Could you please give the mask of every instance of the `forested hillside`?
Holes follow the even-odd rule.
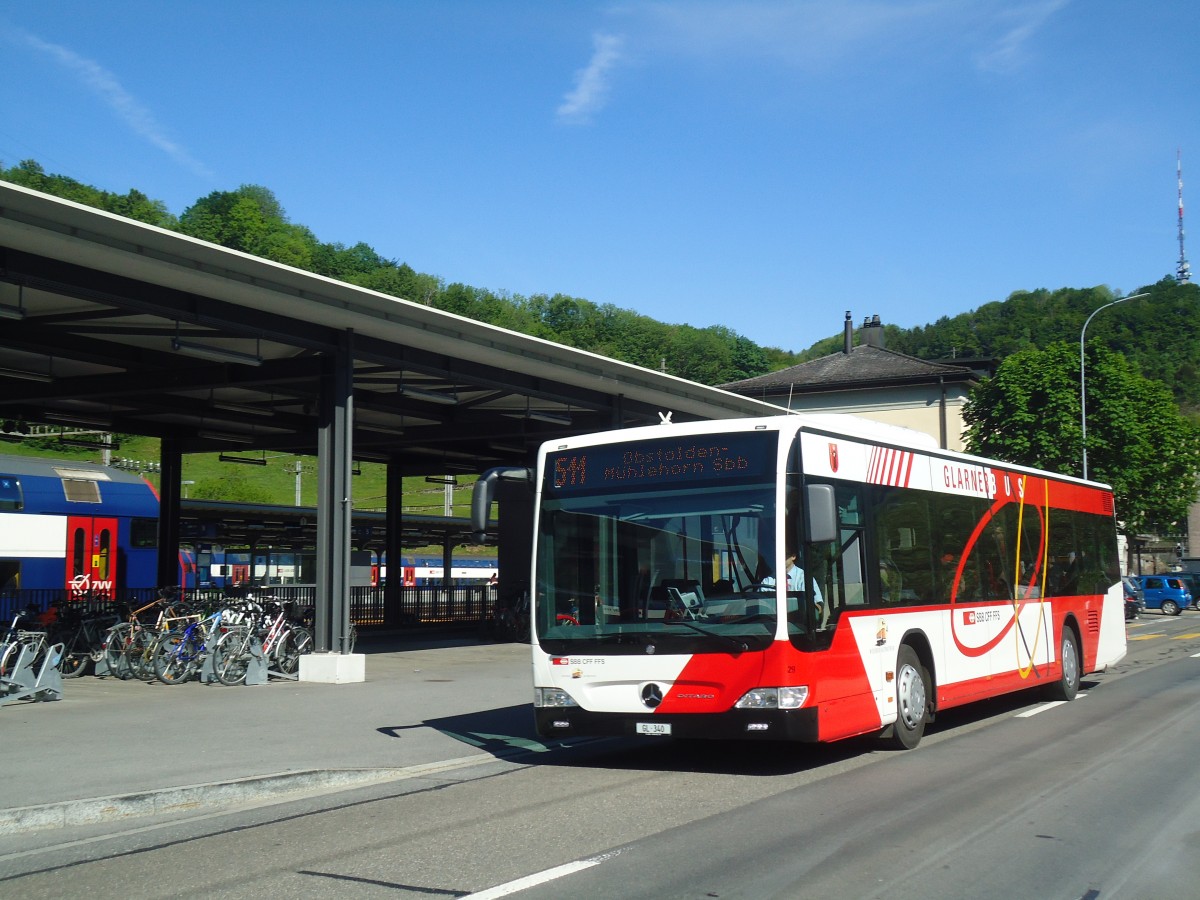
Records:
[[[133,189],[122,195],[83,184],[66,176],[47,174],[37,162],[24,161],[8,169],[0,165],[0,179],[212,242],[475,319],[711,385],[748,378],[840,350],[843,338],[839,330],[802,352],[760,346],[722,324],[707,327],[662,323],[627,309],[560,294],[516,295],[477,288],[418,271],[407,263],[384,257],[367,244],[322,243],[306,226],[291,223],[270,189],[253,185],[209,194],[175,216],[163,204]],[[905,329],[885,324],[888,348],[923,358],[1003,357],[1030,347],[1043,348],[1059,340],[1077,344],[1087,315],[1116,297],[1107,287],[1023,291],[925,326]],[[1200,285],[1180,285],[1167,276],[1157,283],[1128,293],[1148,292],[1150,296],[1117,305],[1095,317],[1086,335],[1125,355],[1141,374],[1165,382],[1188,415],[1200,414]],[[878,312],[886,318],[886,296],[855,311],[860,317]],[[840,321],[842,304],[835,304],[829,322]]]
[[[1058,341],[1078,347],[1082,327],[1090,314],[1118,297],[1107,287],[1080,289],[1018,291],[1004,301],[991,302],[953,317],[944,317],[929,325],[910,329],[885,326],[887,348],[922,358],[945,360],[968,357],[994,357],[1002,359],[1018,351],[1031,348],[1043,349]],[[1155,284],[1128,291],[1128,295],[1146,292],[1148,296],[1123,302],[1099,313],[1087,327],[1086,341],[1098,341],[1126,357],[1140,374],[1168,385],[1183,411],[1192,417],[1200,413],[1200,285],[1179,284],[1169,275]],[[841,347],[842,337],[838,335],[823,339],[800,355],[802,361],[832,353]]]
[[[793,364],[797,358],[792,352],[762,347],[721,324],[700,328],[685,324],[666,324],[629,310],[560,294],[521,295],[492,292],[419,272],[406,263],[386,258],[363,241],[350,246],[319,241],[308,227],[290,222],[273,193],[263,186],[243,186],[236,190],[215,192],[198,200],[176,217],[162,204],[135,190],[119,194],[85,185],[67,176],[47,174],[37,162],[24,161],[9,169],[0,165],[0,179],[268,259],[478,320],[711,385],[739,380]]]

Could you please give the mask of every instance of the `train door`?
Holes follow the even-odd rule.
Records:
[[[114,518],[82,516],[68,516],[65,586],[75,598],[82,598],[88,594],[113,599],[118,578],[117,541],[118,520]]]

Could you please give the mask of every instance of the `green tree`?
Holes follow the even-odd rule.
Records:
[[[397,265],[389,262],[368,272],[348,276],[346,280],[361,287],[407,300],[428,305],[441,289],[442,285],[435,277],[418,273],[406,264]]]
[[[1086,347],[1088,477],[1112,485],[1118,517],[1127,533],[1168,528],[1186,517],[1188,507],[1199,495],[1195,473],[1200,472],[1200,429],[1181,415],[1169,390],[1163,384],[1140,376],[1123,356],[1108,349],[1098,340]],[[1083,472],[1078,349],[1065,342],[1055,342],[1042,351],[1032,347],[1014,353],[1001,364],[993,378],[986,379],[974,390],[962,415],[967,426],[964,437],[968,452],[1076,476]]]
[[[167,209],[162,201],[152,200],[140,191],[132,188],[126,195],[110,194],[106,195],[102,208],[109,212],[170,230],[178,230],[178,220]]]
[[[201,199],[184,211],[180,218],[181,230],[190,236],[255,255],[266,255],[262,252],[268,245],[268,235],[287,231],[287,222],[279,203],[268,189],[254,185],[244,185],[236,191],[216,191]]]

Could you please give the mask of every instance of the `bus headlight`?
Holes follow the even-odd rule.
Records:
[[[534,688],[534,707],[543,707],[560,708],[567,707],[575,707],[579,704],[564,690],[557,688]]]
[[[741,697],[734,707],[740,709],[796,709],[803,706],[808,696],[808,689],[805,685],[796,687],[762,688],[753,689]]]

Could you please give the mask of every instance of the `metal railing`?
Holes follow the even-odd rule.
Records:
[[[350,588],[350,618],[360,629],[383,628],[418,628],[460,626],[478,626],[492,619],[496,591],[480,585],[446,587],[438,586],[400,587],[398,601],[391,609],[386,602],[384,587],[354,586]],[[10,622],[16,611],[32,607],[39,612],[47,611],[54,604],[67,602],[70,594],[66,589],[48,589],[32,590],[0,589],[0,622]],[[282,602],[292,602],[298,609],[314,606],[316,590],[314,585],[274,585],[252,589],[257,595]],[[150,602],[157,596],[156,588],[119,590],[115,600],[137,607]],[[228,594],[220,589],[200,589],[185,592],[185,597],[215,600]]]

